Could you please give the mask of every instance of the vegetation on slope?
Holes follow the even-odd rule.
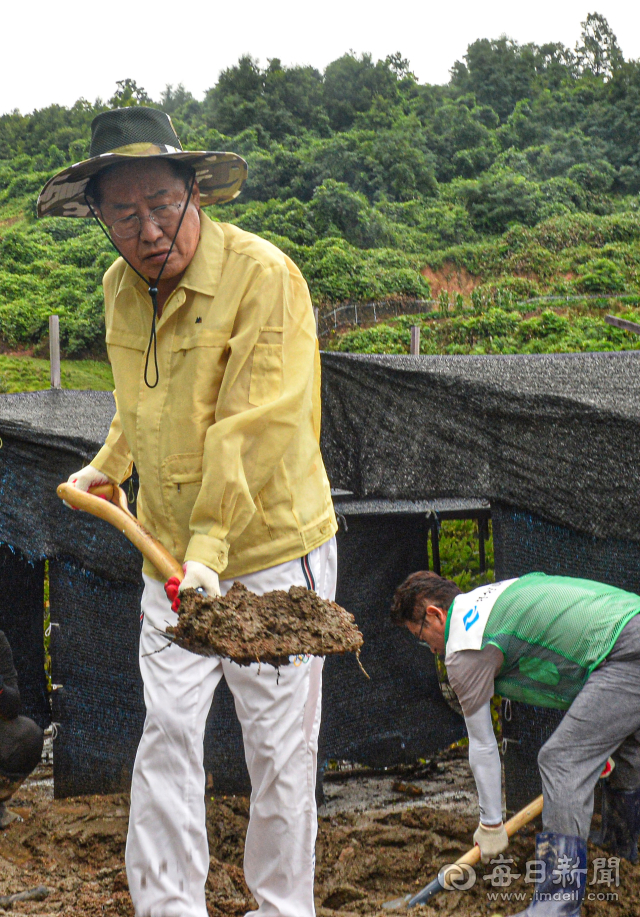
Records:
[[[387,299],[424,300],[445,291],[453,314],[424,321],[424,348],[486,348],[486,340],[525,350],[542,327],[541,346],[577,349],[598,345],[631,346],[633,339],[597,328],[599,308],[590,300],[564,311],[525,303],[538,295],[637,294],[640,259],[640,159],[636,148],[640,127],[640,61],[625,61],[604,17],[590,13],[575,50],[554,43],[521,45],[507,38],[474,41],[445,86],[420,85],[400,53],[375,62],[369,55],[346,54],[320,72],[309,66],[284,67],[274,58],[264,68],[248,56],[224,72],[200,102],[184,86],[168,87],[155,103],[132,80],[122,80],[108,102],[79,100],[73,107],[52,106],[25,116],[17,112],[0,117],[0,346],[45,349],[49,313],[59,313],[64,351],[72,356],[103,354],[101,275],[115,256],[96,226],[84,220],[35,220],[35,199],[45,180],[64,165],[87,157],[91,119],[106,107],[157,104],[171,115],[186,149],[235,149],[249,161],[250,179],[239,203],[210,210],[214,219],[228,220],[271,239],[295,259],[307,276],[315,304],[325,311],[340,303]],[[502,326],[497,333],[481,330],[496,322]],[[372,347],[391,332],[378,330]]]
[[[406,315],[365,328],[359,328],[325,336],[322,340],[323,349],[362,353],[410,353],[411,325],[420,327],[420,354],[504,354],[605,351],[640,349],[640,336],[604,323],[603,310],[586,301],[567,308],[542,307],[526,312],[524,307],[506,309],[495,305],[477,313],[463,306],[457,315]],[[607,310],[612,309],[621,317],[640,323],[640,308],[634,309],[615,301],[604,301]]]

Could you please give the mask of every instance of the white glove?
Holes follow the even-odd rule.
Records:
[[[194,561],[187,561],[184,566],[185,574],[184,578],[180,584],[178,592],[179,593],[188,588],[201,589],[209,596],[217,596],[221,595],[219,583],[219,575],[213,570],[200,562]]]
[[[482,862],[486,864],[491,860],[507,849],[509,842],[509,838],[503,823],[495,827],[488,827],[480,823],[473,836],[474,843],[480,847]]]
[[[78,471],[71,474],[67,482],[82,491],[87,492],[91,487],[100,485],[110,483],[109,478],[90,464]],[[63,501],[65,506],[73,509],[76,507],[71,507],[69,503]]]

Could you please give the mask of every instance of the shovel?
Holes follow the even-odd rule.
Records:
[[[57,495],[72,507],[83,510],[110,523],[125,535],[142,554],[168,579],[175,576],[180,583],[184,577],[182,566],[138,521],[134,515],[129,511],[126,494],[119,486],[112,484],[101,485],[93,488],[87,493],[67,483],[62,483],[57,488]]]
[[[237,581],[224,596],[207,597],[203,590],[196,589],[193,596],[187,589],[181,601],[179,624],[167,628],[168,646],[172,642],[185,649],[203,656],[216,655],[231,659],[241,665],[264,662],[279,668],[305,656],[326,656],[353,652],[364,674],[359,658],[363,638],[351,614],[332,601],[324,600],[313,591],[294,585],[287,591],[275,590],[257,596]],[[57,487],[57,495],[71,506],[85,511],[112,524],[149,560],[165,579],[180,583],[185,579],[182,566],[138,521],[128,509],[126,495],[119,486],[111,484],[101,485],[84,492],[64,482]]]
[[[481,859],[480,847],[475,845],[454,863],[442,868],[437,877],[414,896],[409,895],[386,902],[381,906],[388,910],[398,910],[406,907],[410,908],[427,903],[433,896],[444,890],[452,890],[456,887],[456,883],[463,883],[470,873],[468,867],[474,867]],[[540,795],[505,823],[505,828],[509,838],[542,812],[544,796]]]

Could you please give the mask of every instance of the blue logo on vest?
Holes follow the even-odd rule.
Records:
[[[474,605],[474,608],[470,609],[463,617],[463,622],[465,626],[465,630],[468,631],[479,619],[479,613]]]

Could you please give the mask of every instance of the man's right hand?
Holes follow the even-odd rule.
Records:
[[[196,589],[209,596],[217,596],[221,594],[218,574],[212,569],[197,561],[188,561],[183,565],[184,579],[180,582],[177,577],[172,577],[165,583],[164,587],[167,597],[171,603],[171,607],[174,612],[178,612],[180,605],[182,591],[189,588]]]
[[[109,478],[90,464],[78,471],[71,474],[68,480],[69,484],[75,487],[79,490],[86,492],[92,487],[104,484],[110,483]],[[68,508],[75,509],[69,503],[63,501]]]
[[[502,823],[495,826],[486,826],[480,823],[473,836],[474,843],[480,847],[482,863],[487,863],[508,848],[509,840],[505,827]]]

